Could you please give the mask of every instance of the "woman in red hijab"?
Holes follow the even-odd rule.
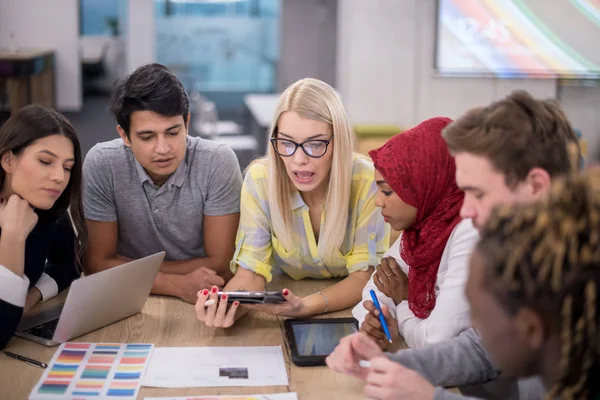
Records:
[[[479,236],[469,220],[461,220],[459,213],[464,197],[455,182],[455,164],[441,135],[442,131],[452,120],[439,117],[426,120],[415,127],[391,138],[384,146],[369,153],[375,165],[375,179],[380,190],[376,198],[376,204],[392,228],[403,232],[385,255],[363,292],[363,301],[353,309],[353,314],[361,326],[361,330],[376,340],[382,349],[387,349],[390,344],[383,331],[370,296],[370,289],[374,290],[383,309],[393,342],[399,343],[402,336],[409,347],[422,347],[451,338],[470,327],[468,304],[463,292],[468,273],[469,258]]]

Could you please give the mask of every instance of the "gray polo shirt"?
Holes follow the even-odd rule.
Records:
[[[234,152],[227,146],[196,137],[188,137],[185,161],[180,164],[176,171],[161,187],[157,188],[121,138],[97,144],[88,153],[83,164],[83,196],[85,219],[105,222],[118,221],[118,254],[132,258],[139,258],[161,251],[166,251],[166,260],[182,260],[206,256],[204,246],[203,215],[216,216],[238,213],[240,209],[240,196],[242,181],[240,166]]]

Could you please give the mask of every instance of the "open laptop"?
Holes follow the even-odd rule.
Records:
[[[75,280],[71,285],[65,303],[39,313],[23,318],[15,334],[21,337],[49,346],[54,346],[128,317],[141,311],[150,293],[153,283],[165,256],[165,251]]]

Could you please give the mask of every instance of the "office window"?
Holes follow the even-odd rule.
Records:
[[[121,2],[125,0],[80,0],[80,35],[103,35],[107,36],[114,35],[119,31],[119,18]]]
[[[189,91],[210,92],[270,92],[275,91],[277,62],[279,57],[278,30],[280,0],[154,0],[155,6],[157,41],[157,61],[166,65],[177,74]]]

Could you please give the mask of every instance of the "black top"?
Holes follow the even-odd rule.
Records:
[[[80,276],[75,260],[75,235],[69,216],[66,211],[58,220],[51,221],[40,218],[38,222],[26,240],[25,251],[25,261],[24,272],[30,282],[30,287],[34,286],[44,272],[56,281],[59,291],[69,286],[72,281]],[[0,299],[0,349],[4,348],[16,330],[22,316],[23,309]]]

